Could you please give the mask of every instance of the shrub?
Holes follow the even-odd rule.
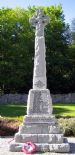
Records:
[[[12,120],[0,119],[0,136],[13,136],[18,130],[18,123],[17,122]]]
[[[62,127],[64,135],[65,136],[75,136],[75,118],[71,117],[72,118],[65,117],[67,118],[59,118],[58,120],[60,127]]]

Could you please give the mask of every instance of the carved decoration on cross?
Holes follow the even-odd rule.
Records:
[[[48,24],[49,20],[49,17],[45,15],[42,11],[42,10],[39,9],[36,14],[36,16],[35,14],[32,18],[31,17],[29,21],[32,25],[32,26],[36,27],[36,31],[35,36],[44,36],[44,27]]]

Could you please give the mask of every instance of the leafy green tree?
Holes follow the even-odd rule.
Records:
[[[0,60],[0,85],[1,89],[5,92],[26,92],[30,89],[32,85],[33,67],[34,47],[34,38],[35,40],[34,33],[34,29],[29,23],[29,18],[35,13],[38,8],[34,7],[29,7],[27,10],[19,8],[13,9],[0,9]],[[70,91],[70,87],[68,87],[69,79],[69,59],[67,59],[68,51],[68,45],[70,42],[69,25],[65,24],[64,16],[63,11],[61,5],[57,5],[59,6],[42,7],[38,7],[41,8],[44,12],[44,13],[50,17],[50,23],[47,25],[45,30],[46,44],[47,58],[46,56],[47,62],[47,70],[48,84],[48,88],[50,88],[52,93],[65,92],[63,91],[67,92]]]
[[[27,81],[30,81],[29,78],[33,74],[31,73],[32,69],[32,58],[33,52],[32,54],[33,48],[33,34],[31,28],[30,29],[29,19],[25,10],[17,8],[18,9],[12,10],[14,9],[1,9],[0,12],[1,16],[0,17],[0,46],[0,60],[1,58],[0,65],[0,87],[7,91],[17,91],[25,86],[26,88],[27,90],[28,88],[28,83],[30,84],[32,84]],[[27,79],[29,80],[26,80]]]
[[[46,8],[47,15],[50,16],[50,22],[46,29],[46,38],[47,54],[47,64],[48,80],[48,87],[51,89],[52,93],[63,93],[69,91],[67,87],[68,85],[68,76],[65,76],[68,74],[69,66],[68,67],[69,60],[67,58],[67,53],[68,45],[70,42],[70,36],[69,29],[69,25],[65,23],[64,15],[63,13],[62,6],[60,5],[56,6],[51,6],[50,8]]]
[[[75,46],[75,17],[72,21],[71,27],[72,39],[72,44],[74,44]]]

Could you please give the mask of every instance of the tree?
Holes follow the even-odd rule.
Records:
[[[75,17],[72,21],[71,27],[72,39],[72,44],[74,44],[75,46]]]
[[[31,77],[32,73],[31,74],[32,68],[32,58],[33,52],[32,54],[33,48],[33,34],[31,28],[30,29],[29,19],[25,10],[17,8],[18,9],[1,9],[0,12],[1,16],[0,21],[0,36],[1,34],[0,41],[0,54],[1,58],[0,65],[0,86],[5,90],[11,92],[16,90],[17,91],[22,88],[25,87],[27,90],[28,88],[28,81],[31,81],[29,80],[25,80],[30,77]],[[30,86],[30,83],[29,84]]]
[[[0,46],[0,59],[1,57],[0,66],[0,86],[4,91],[15,92],[15,91],[20,92],[26,92],[30,89],[32,85],[33,67],[34,46],[34,29],[29,23],[29,18],[35,13],[38,8],[39,7],[29,7],[27,10],[18,8],[14,9],[0,9]],[[45,30],[46,44],[47,58],[46,56],[47,62],[47,70],[48,84],[48,88],[50,88],[52,93],[63,92],[68,92],[69,88],[65,87],[65,86],[64,83],[68,84],[69,82],[69,69],[68,64],[69,64],[69,60],[67,60],[67,55],[68,45],[70,41],[69,29],[69,25],[65,24],[64,17],[64,16],[61,5],[56,6],[44,7],[40,7],[44,12],[44,13],[50,17],[50,23],[47,25]],[[64,86],[65,88],[65,90],[64,91]]]
[[[60,5],[56,6],[51,6],[49,10],[49,8],[46,8],[47,15],[50,16],[50,22],[48,26],[47,25],[46,34],[46,38],[47,54],[47,64],[48,80],[48,87],[50,88],[52,93],[65,93],[69,91],[68,87],[67,89],[68,83],[68,76],[65,76],[68,74],[69,68],[68,66],[69,62],[67,58],[67,53],[68,45],[70,42],[69,25],[65,23],[64,16],[62,8],[62,6]]]

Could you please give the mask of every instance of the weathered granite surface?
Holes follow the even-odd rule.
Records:
[[[45,53],[46,51],[45,44],[44,29],[46,25],[49,21],[49,18],[41,11],[43,10],[38,10],[36,14],[37,15],[35,15],[30,19],[30,23],[36,28],[35,35],[35,50],[34,65],[33,80],[33,89],[46,89],[47,85],[45,84],[47,84],[46,77],[46,66]]]
[[[25,121],[25,117],[22,124],[20,125],[18,133],[17,132],[15,136],[15,140],[12,144],[11,142],[10,149],[10,151],[21,151],[22,147],[23,146],[25,142],[30,141],[31,141],[36,144],[37,148],[38,151],[42,151],[59,152],[69,152],[70,150],[70,146],[67,141],[64,137],[55,117],[56,116],[50,115],[52,116],[48,115],[42,114],[44,115],[39,115],[35,114],[37,115],[26,115],[26,119]]]
[[[34,90],[36,89],[31,89],[29,92],[27,106],[27,113],[28,115],[35,114],[45,114],[43,113],[48,114],[52,114],[52,101],[49,90],[47,89],[43,89],[37,90],[39,89]]]

